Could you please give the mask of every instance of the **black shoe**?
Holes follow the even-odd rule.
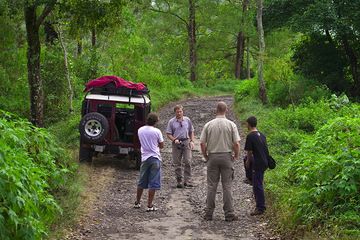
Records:
[[[191,188],[195,186],[190,183],[186,183],[185,181],[184,186],[186,187],[188,187]]]
[[[184,187],[182,183],[178,183],[176,187],[177,188],[183,188]]]
[[[260,215],[264,214],[265,211],[263,210],[255,209],[254,211],[249,214],[252,216]]]
[[[247,184],[252,185],[252,181],[249,179],[247,178],[243,180],[243,183]]]
[[[211,215],[207,215],[207,213],[204,217],[204,220],[208,221],[212,221],[213,220],[213,216]]]
[[[234,216],[231,216],[225,217],[225,221],[230,222],[234,221],[238,221],[239,220],[238,216],[232,215]]]

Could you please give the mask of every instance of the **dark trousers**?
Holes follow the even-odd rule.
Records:
[[[263,184],[264,175],[264,171],[257,171],[253,170],[252,180],[253,186],[253,191],[255,198],[256,204],[256,208],[261,211],[263,211],[266,209],[265,204],[265,200]]]

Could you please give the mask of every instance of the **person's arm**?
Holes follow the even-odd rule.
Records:
[[[234,155],[233,158],[234,161],[239,159],[240,146],[240,142],[238,141],[234,143],[233,148]]]
[[[209,156],[208,158],[207,148],[205,143],[201,142],[200,145],[202,154],[206,161],[208,161],[208,160]]]
[[[179,143],[179,140],[175,138],[172,134],[168,133],[166,133],[167,136],[169,140],[173,141],[171,142]]]
[[[173,133],[173,131],[171,127],[171,119],[168,123],[166,130],[166,135],[168,139],[177,144],[181,143],[180,142],[180,141],[176,139],[177,138],[172,135]]]
[[[195,145],[194,144],[195,135],[194,137],[194,132],[193,130],[190,134],[190,140],[189,145],[191,150],[193,150]]]
[[[160,130],[158,130],[158,147],[161,149],[165,148],[164,147],[164,141],[163,136]]]
[[[247,153],[247,159],[245,163],[246,164],[246,168],[250,168],[251,163],[253,160],[253,155],[252,151],[246,151]]]
[[[245,145],[245,149],[247,156],[246,167],[249,168],[251,163],[253,160],[253,154],[252,149],[253,151],[252,141],[252,137],[251,139],[250,135],[247,135]]]

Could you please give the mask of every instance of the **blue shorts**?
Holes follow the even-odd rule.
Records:
[[[161,162],[158,158],[154,157],[149,157],[146,161],[142,162],[140,169],[140,178],[138,183],[138,187],[145,189],[152,189],[159,190],[161,186]]]

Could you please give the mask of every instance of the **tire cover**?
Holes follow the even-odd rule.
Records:
[[[100,141],[104,140],[109,130],[109,124],[107,118],[103,115],[99,113],[95,112],[91,112],[84,115],[80,122],[79,129],[81,138],[85,141],[84,142],[95,143],[102,142]]]

